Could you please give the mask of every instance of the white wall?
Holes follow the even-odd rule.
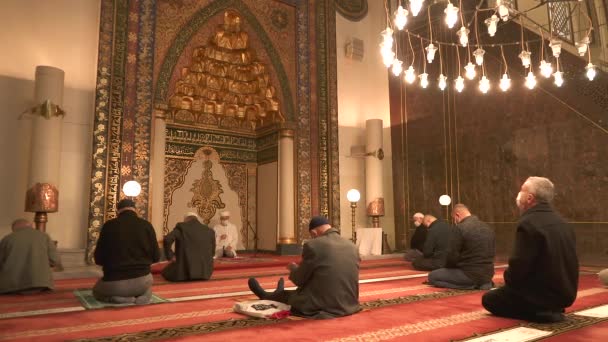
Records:
[[[0,5],[0,51],[0,117],[2,121],[0,128],[0,158],[2,165],[0,172],[0,238],[10,232],[10,223],[17,217],[33,218],[33,213],[23,213],[29,161],[29,120],[22,121],[16,120],[20,113],[33,105],[34,74],[36,65],[49,65],[65,70],[65,85],[63,106],[67,114],[64,119],[59,188],[59,213],[50,214],[46,231],[59,242],[59,248],[84,248],[86,236],[90,171],[90,156],[97,60],[100,0],[1,0]]]
[[[338,95],[340,175],[341,223],[341,230],[344,237],[350,238],[352,231],[350,203],[346,200],[346,192],[353,187],[361,192],[361,200],[356,211],[356,227],[371,227],[371,219],[367,218],[365,208],[365,181],[364,158],[350,158],[350,147],[356,145],[365,145],[365,120],[374,118],[383,119],[383,127],[385,160],[383,160],[384,172],[384,186],[385,216],[381,218],[381,226],[388,235],[390,245],[394,248],[394,222],[390,122],[387,69],[383,64],[379,51],[380,33],[386,27],[383,1],[368,1],[368,15],[360,22],[352,22],[337,14],[336,26]],[[344,46],[350,37],[355,37],[364,41],[364,57],[361,62],[345,58]]]

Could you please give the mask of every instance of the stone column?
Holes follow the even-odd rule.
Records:
[[[383,121],[380,119],[370,119],[366,121],[366,154],[365,163],[366,185],[366,205],[367,215],[372,217],[372,227],[379,227],[379,220],[380,216],[384,216],[383,173],[382,159],[384,158],[383,147]]]
[[[35,219],[36,229],[46,231],[47,213],[58,211],[58,189],[60,168],[62,137],[62,125],[64,113],[61,108],[63,99],[64,77],[64,71],[55,67],[45,66],[37,66],[35,77],[35,107],[30,111],[33,116],[32,123],[30,162],[28,184],[28,189],[26,195],[26,211],[36,213]]]
[[[299,249],[295,233],[295,195],[294,138],[295,132],[291,129],[282,129],[279,133],[278,160],[278,240],[277,252],[282,255],[295,255],[299,254]]]
[[[151,188],[151,205],[150,209],[151,215],[151,221],[156,233],[157,239],[161,240],[165,234],[164,229],[164,187],[165,165],[166,126],[165,115],[164,110],[156,109],[154,115],[152,152],[151,155],[151,178],[150,182]]]

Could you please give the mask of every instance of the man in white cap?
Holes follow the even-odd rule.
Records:
[[[197,214],[193,212],[189,212],[185,214],[183,222],[179,222],[171,232],[164,238],[163,245],[164,251],[169,263],[163,270],[162,274],[165,279],[172,281],[207,280],[211,277],[213,270],[213,259],[215,252],[215,232],[207,226],[201,223]],[[171,248],[175,243],[175,253]]]
[[[220,214],[220,223],[215,225],[212,229],[215,231],[216,241],[216,248],[215,257],[224,257],[233,258],[237,256],[236,250],[238,241],[238,233],[237,229],[235,225],[229,222],[230,215],[230,211],[222,211]]]

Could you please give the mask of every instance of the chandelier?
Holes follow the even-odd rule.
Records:
[[[465,80],[473,81],[478,77],[478,90],[484,94],[490,91],[493,82],[497,84],[497,88],[505,92],[512,88],[508,72],[509,67],[504,53],[505,48],[514,49],[524,69],[524,86],[533,90],[537,84],[536,71],[543,79],[553,77],[555,86],[560,87],[564,84],[563,70],[559,70],[562,42],[559,38],[551,35],[546,39],[541,26],[525,14],[512,7],[510,0],[496,0],[494,6],[486,8],[476,8],[468,12],[463,9],[462,0],[446,0],[425,4],[425,0],[398,0],[397,9],[391,17],[389,13],[387,0],[384,0],[387,19],[387,28],[381,33],[383,39],[380,45],[380,52],[385,65],[390,68],[394,77],[402,77],[405,82],[412,85],[418,77],[420,87],[426,88],[431,84],[430,80],[437,80],[436,85],[442,92],[449,82],[453,82],[456,92],[462,92],[465,87]],[[589,27],[584,38],[574,44],[576,50],[581,57],[587,54],[588,63],[584,70],[586,76],[591,82],[597,75],[596,67],[591,60],[591,52],[589,48],[592,25],[591,19],[587,16]],[[504,23],[512,19],[518,19],[521,30],[520,41],[510,42],[493,41],[496,34]],[[484,58],[488,48],[500,48],[502,78],[493,79],[486,72],[486,63],[491,62]],[[408,16],[417,17],[426,10],[428,19],[428,35],[424,36],[408,30]],[[442,54],[454,51],[458,61],[458,70],[452,81],[444,72]],[[408,63],[397,55],[399,40],[394,37],[398,34],[406,34],[410,50]],[[447,26],[447,33],[441,37],[452,36],[451,40],[440,40],[433,37],[433,21],[440,22]],[[540,31],[540,39],[525,39],[523,20],[527,20]],[[431,75],[427,72],[427,64],[432,64],[439,52],[439,74]],[[434,5],[443,7],[442,18],[431,18],[431,9]],[[540,60],[532,52],[528,45],[540,42]],[[421,56],[422,65],[419,76],[414,65],[416,55]],[[482,43],[479,38],[479,26],[484,26],[488,34]],[[466,49],[466,65],[462,66],[460,50]],[[421,42],[417,47],[420,51],[416,52],[411,42],[417,37]],[[480,13],[485,13],[486,20],[477,20]],[[554,60],[545,57],[545,44],[548,54]],[[472,42],[470,35],[474,35]]]

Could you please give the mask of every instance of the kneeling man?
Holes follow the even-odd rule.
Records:
[[[517,226],[514,250],[504,274],[505,286],[488,292],[482,297],[482,305],[494,315],[543,322],[556,322],[564,319],[563,311],[576,300],[579,268],[575,245],[575,234],[571,228],[553,209],[550,204],[555,194],[554,185],[549,179],[540,177],[529,177],[522,186],[516,200],[521,216]]]
[[[445,266],[450,240],[450,233],[451,229],[445,221],[439,220],[433,215],[428,214],[424,216],[423,223],[428,229],[427,236],[423,248],[421,256],[413,260],[412,265],[416,270],[434,270]]]
[[[163,270],[162,274],[164,278],[170,281],[207,280],[211,277],[213,270],[213,258],[215,251],[215,233],[208,226],[200,223],[197,213],[189,212],[184,216],[184,222],[178,223],[171,233],[166,236],[163,241],[164,250],[166,257],[170,262]],[[170,248],[175,242],[175,254]]]
[[[114,303],[124,303],[147,304],[152,296],[151,288],[153,280],[150,270],[150,265],[159,261],[160,254],[154,229],[150,223],[137,215],[134,201],[127,199],[122,199],[117,205],[117,217],[106,222],[101,229],[94,256],[96,264],[102,266],[104,275],[95,285],[93,289],[93,295],[97,300]]]
[[[255,278],[249,278],[249,286],[252,292],[262,299],[273,300],[291,305],[291,311],[296,315],[318,319],[334,318],[349,315],[360,311],[358,282],[359,274],[359,257],[357,249],[353,243],[341,237],[337,229],[331,227],[327,218],[318,216],[312,218],[309,225],[309,230],[313,239],[304,244],[301,264],[290,263],[287,267],[290,272],[289,279],[299,287],[295,290],[289,291],[283,289],[283,278],[280,279],[277,288],[272,294],[263,290]]]
[[[446,267],[432,271],[428,276],[428,280],[431,285],[442,287],[460,289],[482,289],[489,290],[492,286],[492,278],[494,274],[495,239],[494,231],[486,224],[470,213],[469,209],[464,204],[456,204],[453,209],[452,216],[457,227],[453,229],[448,256],[446,262]]]

